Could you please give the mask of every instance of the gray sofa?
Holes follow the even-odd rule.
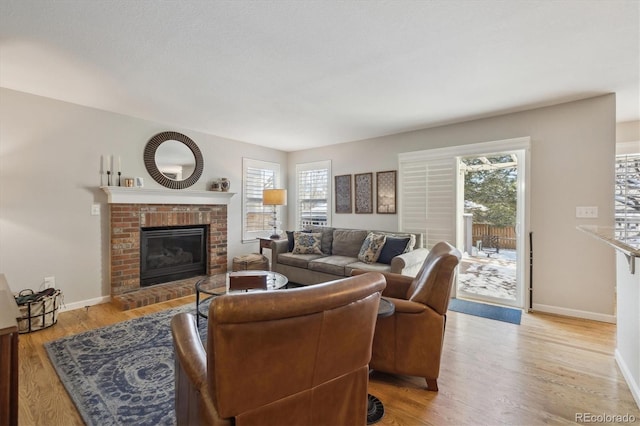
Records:
[[[309,285],[333,280],[350,275],[353,269],[361,269],[369,271],[390,272],[411,276],[416,275],[428,253],[428,249],[420,248],[422,244],[421,235],[401,232],[373,231],[341,228],[319,227],[314,227],[304,231],[321,235],[321,253],[305,254],[296,254],[293,249],[292,232],[287,233],[289,238],[271,241],[271,269],[285,275],[291,283]],[[369,232],[386,235],[386,239],[379,258],[376,262],[364,262],[357,257]]]

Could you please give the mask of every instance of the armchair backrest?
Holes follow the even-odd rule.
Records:
[[[442,315],[446,313],[448,306],[451,289],[454,281],[456,268],[462,256],[460,251],[447,242],[442,241],[434,245],[428,254],[421,268],[412,282],[407,292],[407,299],[427,305]]]
[[[289,424],[292,415],[299,424],[334,424],[338,415],[342,424],[364,424],[366,416],[367,373],[380,295],[386,284],[383,276],[378,273],[368,273],[327,283],[287,290],[224,295],[213,299],[209,311],[207,350],[207,366],[209,391],[220,417],[236,417],[236,424],[257,422],[261,424]]]

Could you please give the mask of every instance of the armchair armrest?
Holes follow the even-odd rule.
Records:
[[[175,357],[175,372],[176,378],[175,401],[176,419],[178,425],[189,425],[202,423],[214,426],[231,426],[231,420],[220,418],[214,405],[208,388],[206,352],[201,342],[194,317],[190,314],[182,313],[173,317],[171,321],[171,329],[174,343]]]
[[[383,291],[382,296],[392,298],[405,299],[410,286],[413,281],[413,277],[387,272],[380,272],[384,277],[387,285]],[[351,275],[360,275],[369,272],[369,271],[358,269],[354,269]]]
[[[420,303],[407,300],[390,297],[386,298],[395,304],[395,314],[417,314],[421,313],[430,308]]]
[[[189,314],[183,313],[173,317],[171,321],[171,327],[174,344],[176,360],[180,365],[193,387],[201,389],[207,385],[207,368],[206,353],[197,330],[196,322],[193,316]]]

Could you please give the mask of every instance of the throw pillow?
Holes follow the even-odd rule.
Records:
[[[322,233],[317,233],[294,232],[294,247],[292,251],[293,254],[322,254],[321,247],[320,249]]]
[[[294,231],[286,231],[287,236],[288,240],[288,252],[292,252],[294,247]],[[311,231],[308,231],[304,230],[300,232],[311,233]]]
[[[368,263],[375,263],[379,257],[386,240],[386,235],[382,234],[369,233],[365,239],[362,245],[358,255],[358,259],[363,262]]]
[[[415,248],[416,244],[416,236],[415,234],[393,233],[387,233],[388,238],[389,237],[404,238],[409,238],[409,241],[404,251],[404,253],[411,251]]]
[[[333,234],[334,228],[330,227],[315,226],[311,226],[310,228],[304,230],[304,232],[322,233],[321,242],[321,249],[324,254],[329,255],[333,254],[332,253]]]
[[[405,253],[410,251],[414,249],[416,242],[416,237],[414,234],[410,234],[409,241],[406,248],[405,249]]]
[[[292,251],[294,247],[294,235],[293,237],[294,231],[286,231],[287,236],[288,240],[288,252],[292,252]]]
[[[388,235],[377,262],[381,263],[390,264],[393,258],[398,255],[405,253],[406,248],[410,241],[410,237],[396,237],[389,236]]]

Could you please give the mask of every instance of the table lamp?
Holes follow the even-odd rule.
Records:
[[[263,205],[273,205],[273,234],[269,237],[272,239],[278,239],[281,237],[277,233],[277,206],[287,205],[287,189],[263,189]]]

